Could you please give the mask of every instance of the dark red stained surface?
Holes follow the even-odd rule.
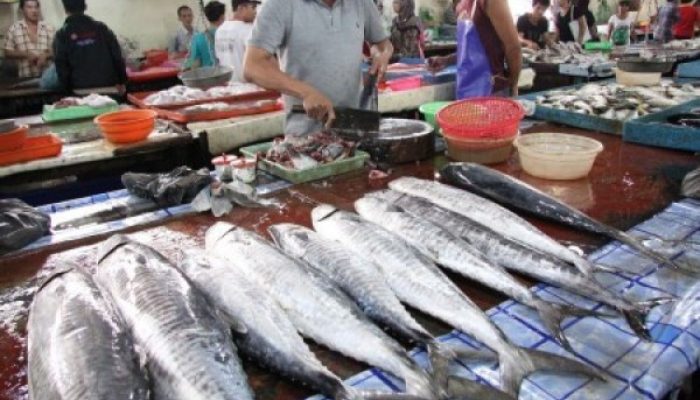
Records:
[[[698,165],[698,158],[689,153],[669,151],[623,143],[618,137],[601,134],[583,133],[602,142],[606,149],[599,157],[589,178],[573,182],[542,181],[528,176],[521,171],[515,157],[497,168],[522,179],[614,226],[625,229],[651,216],[678,198],[680,182],[685,173]],[[68,249],[46,251],[0,262],[0,399],[26,399],[26,338],[25,327],[27,311],[37,274],[44,276],[55,268],[73,264],[95,267],[95,245],[100,239],[94,239]],[[369,182],[365,171],[334,178],[325,182],[300,185],[276,195],[288,205],[281,211],[239,209],[222,219],[263,233],[270,224],[288,222],[310,225],[309,212],[316,202],[327,202],[350,210],[353,201],[366,192],[385,187],[386,182]],[[181,257],[184,248],[202,245],[205,230],[216,221],[212,216],[201,214],[134,231],[133,237],[153,246],[176,263]],[[247,362],[245,366],[258,399],[302,399],[313,392],[288,382]],[[557,239],[578,244],[588,251],[605,242],[604,238],[583,234],[553,224],[537,221],[538,225]],[[322,361],[342,377],[347,377],[367,367],[314,345]],[[505,299],[462,278],[451,276],[477,304],[487,309]],[[431,161],[397,167],[391,176],[411,175],[423,178],[433,178],[437,169],[446,159],[439,157]],[[436,333],[447,333],[447,327],[414,312],[420,322]],[[584,133],[572,129],[541,125],[530,131],[556,131]]]

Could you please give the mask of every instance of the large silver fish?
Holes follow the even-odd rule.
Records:
[[[573,264],[584,274],[589,274],[597,268],[584,258],[562,245],[516,214],[488,200],[460,189],[445,185],[438,182],[409,177],[402,177],[389,183],[389,187],[393,190],[426,199],[437,205],[467,217],[487,226],[505,236],[523,243],[540,251],[551,255]]]
[[[56,273],[40,287],[32,303],[28,324],[28,366],[29,398],[33,400],[80,400],[84,399],[107,400],[146,400],[150,398],[145,371],[141,369],[131,338],[120,317],[102,296],[89,275],[77,269]]]
[[[115,304],[133,335],[137,345],[144,353],[153,381],[155,399],[182,400],[252,400],[253,396],[227,327],[212,310],[206,300],[170,262],[152,248],[130,240],[124,236],[116,235],[101,245],[96,280],[99,287]]]
[[[305,383],[324,394],[335,399],[352,399],[354,394],[351,388],[347,387],[316,358],[297,331],[285,312],[274,298],[269,295],[264,287],[246,275],[243,270],[235,267],[218,257],[191,252],[179,267],[183,272],[222,313],[226,322],[230,324],[234,333],[234,338],[240,350],[264,366],[292,379]]]
[[[319,205],[312,212],[312,221],[317,232],[330,239],[338,241],[357,252],[358,256],[367,257],[380,267],[389,284],[400,299],[411,306],[447,323],[480,341],[498,355],[501,371],[502,385],[505,392],[518,395],[521,381],[528,375],[538,370],[578,373],[600,377],[600,373],[596,370],[573,360],[542,352],[518,347],[511,343],[506,337],[475,304],[460,291],[437,267],[432,261],[395,235],[379,226],[363,220],[356,214],[338,210],[331,205]]]
[[[642,255],[658,263],[678,267],[668,258],[649,249],[638,239],[626,233],[601,222],[521,181],[493,169],[481,165],[469,163],[454,163],[448,165],[441,170],[441,176],[452,184],[493,200],[501,204],[512,206],[526,212],[564,224],[575,228],[602,235],[621,242],[636,250]]]
[[[360,216],[395,233],[438,264],[468,278],[475,280],[519,302],[535,309],[546,326],[567,350],[573,351],[560,325],[565,317],[571,315],[581,315],[589,312],[572,307],[547,302],[541,299],[501,267],[486,258],[484,254],[459,237],[427,220],[405,212],[399,207],[376,197],[367,196],[355,202],[355,208]]]
[[[354,300],[365,314],[373,320],[408,340],[426,347],[431,359],[433,374],[436,384],[444,390],[447,390],[447,367],[450,360],[457,356],[452,351],[441,344],[417,322],[406,310],[387,283],[383,275],[375,264],[359,256],[341,244],[324,238],[309,228],[294,224],[277,224],[267,229],[277,245],[290,256],[302,260],[332,281]]]
[[[512,239],[505,237],[488,227],[461,215],[435,205],[424,199],[389,190],[371,194],[399,207],[403,210],[417,217],[423,218],[447,230],[460,237],[482,252],[492,261],[510,270],[516,271],[542,281],[603,303],[621,312],[634,332],[645,340],[650,340],[650,336],[645,324],[646,316],[653,306],[664,303],[668,299],[658,299],[637,303],[633,303],[608,291],[589,276],[585,276],[560,260],[538,252]]]
[[[408,393],[429,399],[435,397],[435,390],[427,374],[419,368],[398,343],[369,321],[346,295],[328,280],[306,265],[286,255],[271,243],[254,233],[227,223],[219,222],[206,232],[206,248],[259,282],[280,304],[301,334],[317,342],[352,358],[383,369],[405,380]]]

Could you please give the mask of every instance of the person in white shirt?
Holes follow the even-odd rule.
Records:
[[[632,31],[635,25],[635,19],[636,15],[630,13],[630,0],[620,0],[618,4],[618,8],[616,13],[610,17],[608,27],[608,39],[616,46],[626,46],[630,44]]]
[[[246,44],[251,35],[253,27],[253,23],[257,14],[257,6],[262,2],[250,0],[232,0],[233,15],[233,19],[224,23],[218,28],[215,38],[215,44],[216,52],[220,65],[231,67],[233,71],[232,81],[240,82],[244,82],[243,71],[243,64],[246,47]]]

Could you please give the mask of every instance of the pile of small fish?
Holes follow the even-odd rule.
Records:
[[[225,86],[219,86],[210,88],[205,90],[178,85],[165,90],[154,93],[148,96],[143,100],[146,105],[153,106],[175,104],[183,103],[192,101],[214,99],[235,96],[263,91],[260,87],[254,84],[244,83],[232,82]]]
[[[66,108],[76,106],[86,106],[94,108],[101,108],[109,106],[115,106],[119,104],[113,99],[107,96],[92,93],[84,97],[66,97],[54,103],[53,105],[55,109]]]
[[[574,352],[560,324],[568,316],[613,316],[549,301],[532,292],[507,271],[516,271],[600,302],[623,315],[636,335],[649,340],[645,319],[650,308],[669,299],[653,299],[636,303],[606,290],[593,277],[594,272],[605,271],[552,239],[516,214],[484,198],[438,182],[406,177],[390,181],[388,190],[368,194],[355,203],[356,214],[323,203],[310,213],[314,230],[295,224],[275,224],[268,229],[273,242],[245,229],[221,221],[205,232],[205,251],[190,251],[177,267],[152,248],[117,235],[100,246],[95,277],[75,269],[55,275],[38,290],[29,319],[29,382],[31,399],[65,399],[78,392],[88,398],[148,399],[149,392],[162,399],[253,399],[253,395],[240,364],[239,351],[265,367],[291,379],[307,384],[332,399],[515,399],[524,378],[537,371],[583,375],[605,380],[606,373],[579,360],[517,346],[443,273],[444,269],[467,277],[535,309],[545,326],[566,350]],[[522,206],[558,221],[620,238],[648,257],[663,258],[643,249],[635,240],[604,226],[510,178],[476,165],[454,164],[441,171],[449,181],[464,187],[479,186],[491,197],[530,202]],[[304,338],[404,379],[407,394],[365,393],[347,386],[319,360],[304,342]],[[464,353],[437,341],[405,308],[405,304],[466,333],[486,346],[491,352]],[[449,362],[469,357],[496,358],[500,365],[501,390],[449,375]],[[430,369],[426,372],[410,357],[404,347],[383,329],[428,349]],[[109,379],[91,372],[102,368],[120,374]]]
[[[692,85],[663,84],[658,86],[648,87],[630,87],[612,83],[603,84],[591,83],[578,88],[553,90],[536,97],[535,102],[539,106],[599,117],[604,119],[624,121],[633,119],[670,108],[694,99],[700,96],[700,90]]]
[[[578,43],[572,42],[567,43],[559,42],[540,50],[533,50],[526,48],[522,49],[524,59],[531,63],[566,64],[575,64],[583,66],[593,66],[599,64],[606,64],[610,62],[608,58],[600,53],[586,53]]]
[[[289,136],[282,138],[276,138],[267,153],[262,155],[262,158],[281,165],[298,170],[302,170],[351,157],[355,154],[356,143],[351,141],[345,140],[338,136],[328,133],[321,132],[302,137],[297,137]]]

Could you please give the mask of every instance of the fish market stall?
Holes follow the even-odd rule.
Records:
[[[697,158],[689,154],[625,143],[613,136],[544,124],[528,129],[532,132],[569,132],[596,139],[606,146],[588,178],[564,182],[538,180],[523,173],[514,157],[497,168],[615,227],[627,229],[662,212],[634,233],[642,235],[659,234],[668,239],[684,239],[700,227],[698,204],[686,201],[666,209],[671,202],[679,200],[679,185],[684,174],[697,166]],[[563,325],[578,360],[610,372],[607,383],[595,379],[538,374],[526,380],[520,390],[527,398],[661,398],[697,367],[693,360],[697,357],[696,333],[687,321],[657,322],[667,308],[659,307],[649,318],[651,342],[642,342],[630,333],[622,319],[579,317]],[[147,244],[176,264],[188,258],[188,264],[182,264],[185,271],[196,271],[197,261],[184,253],[219,238],[220,244],[209,247],[211,251],[243,251],[233,236],[246,233],[240,230],[212,232],[205,239],[205,232],[216,222],[227,222],[269,238],[267,228],[277,224],[276,239],[284,240],[283,222],[311,227],[313,218],[319,228],[326,223],[339,223],[340,212],[312,216],[312,211],[320,203],[327,203],[344,210],[353,210],[356,200],[371,192],[386,188],[387,183],[401,177],[414,177],[431,180],[447,160],[442,156],[421,162],[395,166],[386,179],[369,179],[366,169],[319,181],[288,187],[262,181],[267,198],[275,198],[282,208],[236,208],[225,217],[215,218],[208,213],[192,213],[185,204],[179,211],[169,209],[152,212],[135,224],[118,222],[131,239]],[[4,355],[0,360],[0,397],[11,400],[27,398],[27,323],[28,307],[40,282],[58,269],[71,265],[82,265],[95,272],[98,260],[97,251],[111,229],[95,236],[91,227],[81,229],[87,237],[81,239],[79,232],[69,241],[0,260],[0,278],[5,283],[0,291],[3,306],[0,310],[0,346]],[[514,344],[562,355],[567,354],[539,322],[533,310],[528,309],[481,285],[448,271],[447,276],[482,309],[494,308],[487,313]],[[680,281],[668,267],[661,267],[658,272],[640,275],[631,280],[622,272],[600,276],[600,281],[611,287],[629,286],[628,295],[634,298],[686,293],[693,281],[685,277]],[[239,357],[256,399],[304,399],[318,391],[284,379],[245,357]],[[128,242],[115,242],[112,251],[100,255],[99,285],[108,287],[112,296],[124,296],[119,291],[131,285],[113,285],[110,276],[119,279],[119,261],[138,248]],[[607,241],[603,237],[582,233],[560,225],[528,217],[538,228],[563,243],[577,246],[589,254]],[[313,353],[333,374],[345,379],[367,369],[367,365],[312,343]],[[445,344],[474,350],[472,338],[452,332],[445,324],[411,309],[411,315],[433,335],[446,335],[439,340]],[[597,262],[633,268],[647,268],[654,263],[614,244],[594,254]],[[403,383],[376,368],[350,380],[349,385],[363,389],[400,390]],[[459,374],[498,386],[499,379],[493,363],[465,363],[452,367]],[[41,208],[51,214],[70,208],[92,207],[110,199],[119,199],[119,192],[80,201]],[[596,303],[582,303],[565,292],[540,284],[533,292],[542,297],[592,307]],[[375,348],[360,339],[350,338],[360,344],[346,352]],[[193,282],[216,282],[204,276],[193,275]],[[536,282],[519,274],[517,280],[531,286]],[[44,299],[50,299],[51,285],[40,290]],[[163,269],[163,259],[151,268],[172,273],[173,269]],[[414,355],[421,364],[425,361],[425,353],[416,350]],[[64,279],[75,279],[69,273],[51,284],[60,286]],[[207,313],[198,306],[188,308],[188,312]],[[33,327],[45,322],[38,319],[29,322]],[[228,346],[226,356],[237,359]],[[380,217],[357,209],[369,218]],[[182,327],[196,336],[194,327]],[[263,259],[271,255],[263,252],[256,257]],[[671,238],[664,229],[675,229]],[[692,311],[694,299],[690,303],[685,311]],[[687,259],[689,252],[674,259]],[[189,351],[196,351],[193,346],[183,345]],[[217,281],[230,282],[238,276]],[[255,262],[256,256],[242,258]],[[608,357],[618,354],[620,359],[613,360]],[[132,389],[142,386],[138,379]],[[242,392],[236,398],[249,398]],[[237,342],[240,351],[246,344]],[[229,389],[244,387],[230,384]],[[606,344],[594,338],[605,338]]]
[[[676,84],[668,81],[664,81],[659,85],[647,87],[643,86],[625,86],[612,82],[592,83],[561,88],[543,92],[527,94],[521,98],[535,102],[536,106],[534,117],[540,119],[595,131],[621,135],[626,122],[676,106],[694,100],[700,93],[696,87],[691,84]]]

